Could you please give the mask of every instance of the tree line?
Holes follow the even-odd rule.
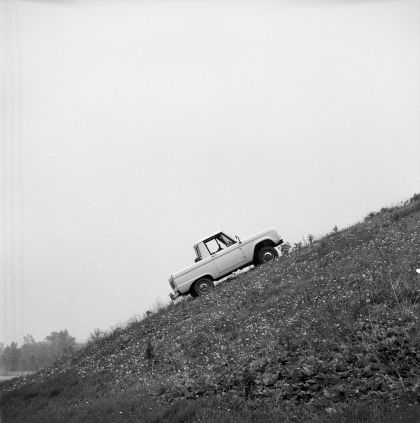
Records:
[[[76,342],[75,338],[70,335],[66,329],[58,332],[53,332],[42,341],[36,342],[32,335],[26,335],[21,346],[14,342],[6,346],[0,343],[0,367],[5,371],[35,371],[52,364],[62,355],[66,355],[75,351],[80,346]]]

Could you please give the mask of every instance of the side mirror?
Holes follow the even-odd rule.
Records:
[[[240,245],[241,241],[240,239],[236,234],[235,237]]]

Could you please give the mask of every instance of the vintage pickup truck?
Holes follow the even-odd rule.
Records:
[[[207,293],[214,287],[214,281],[220,280],[236,270],[252,265],[257,265],[266,263],[274,260],[278,255],[276,248],[283,242],[275,229],[269,228],[245,239],[241,240],[236,235],[234,239],[223,232],[217,232],[197,242],[194,246],[196,256],[194,264],[175,273],[169,278],[169,282],[174,292],[170,294],[171,299],[173,300],[182,295],[191,294],[194,298]]]

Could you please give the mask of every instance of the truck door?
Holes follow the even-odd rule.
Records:
[[[241,244],[232,241],[232,245],[227,245],[222,242],[218,238],[214,238],[207,241],[206,245],[209,250],[217,269],[221,274],[226,274],[237,269],[246,263],[246,258],[241,247]]]

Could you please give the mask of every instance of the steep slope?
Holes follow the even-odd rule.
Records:
[[[420,198],[417,194],[403,206],[384,209],[378,213],[371,213],[365,221],[294,250],[274,263],[257,268],[221,284],[209,296],[172,305],[124,329],[120,329],[33,377],[0,386],[5,421],[88,421],[147,421],[159,412],[164,421],[193,421],[200,412],[207,422],[221,413],[214,408],[236,409],[236,416],[240,416],[242,404],[247,407],[248,417],[264,410],[265,416],[281,413],[283,418],[306,420],[310,412],[322,419],[336,416],[355,402],[390,401],[416,404],[420,398],[420,340],[419,331],[420,277],[415,270],[420,264]],[[181,400],[199,398],[199,408],[189,405],[169,406]],[[178,416],[187,412],[184,420]]]

